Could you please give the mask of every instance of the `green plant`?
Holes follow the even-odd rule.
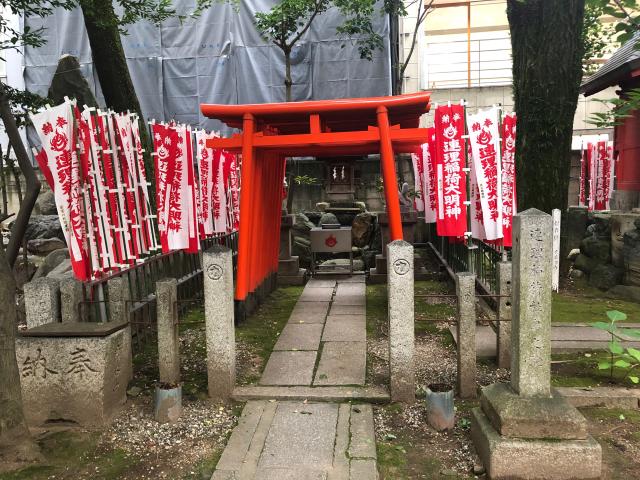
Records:
[[[298,185],[319,185],[320,183],[318,179],[317,178],[306,175],[299,175],[293,177],[294,182]]]
[[[598,369],[603,370],[609,369],[611,378],[613,378],[613,371],[614,367],[624,370],[625,375],[632,383],[636,384],[640,383],[640,379],[635,371],[636,369],[640,369],[640,350],[630,347],[626,347],[621,343],[626,341],[625,337],[637,338],[640,339],[640,329],[635,329],[625,328],[624,331],[617,327],[617,322],[623,321],[627,319],[626,314],[616,310],[607,311],[607,315],[609,322],[602,321],[591,323],[592,328],[593,327],[610,333],[610,341],[608,345],[609,357],[608,361],[602,361],[598,363]]]

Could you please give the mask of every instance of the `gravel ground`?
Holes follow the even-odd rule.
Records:
[[[428,455],[437,459],[442,465],[441,476],[467,475],[474,479],[474,471],[479,474],[483,471],[478,467],[479,461],[471,441],[469,429],[470,409],[478,403],[456,399],[456,425],[453,431],[439,433],[428,425],[425,401],[418,401],[412,406],[398,406],[394,409],[379,407],[374,409],[377,442],[393,442],[395,437],[409,442],[416,451],[428,451]],[[416,371],[416,385],[418,390],[430,384],[441,383],[455,385],[457,368],[455,348],[444,344],[442,334],[424,334],[416,337],[415,345]],[[374,376],[379,377],[385,375],[388,368],[388,341],[383,338],[368,341],[369,354],[377,359],[372,364]],[[478,363],[477,380],[479,386],[509,380],[509,371],[497,368],[491,365]],[[432,478],[415,470],[409,478]]]

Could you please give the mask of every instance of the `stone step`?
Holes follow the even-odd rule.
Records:
[[[237,386],[233,392],[233,398],[238,401],[263,400],[277,400],[282,401],[287,400],[325,402],[360,401],[379,404],[390,402],[390,395],[387,387],[383,386],[343,387],[335,386],[319,387],[297,386],[286,386],[282,387],[274,386]]]

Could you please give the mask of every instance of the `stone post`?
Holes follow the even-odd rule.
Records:
[[[108,321],[115,322],[129,322],[129,313],[131,295],[127,277],[121,276],[108,280],[107,284],[108,296],[109,314]]]
[[[513,232],[513,290],[514,294],[513,309],[512,336],[511,384],[515,392],[524,397],[550,396],[551,324],[552,267],[552,217],[535,209],[530,209],[514,217]]]
[[[471,434],[476,449],[485,467],[488,479],[523,478],[545,480],[593,479],[600,478],[602,454],[600,445],[589,435],[587,421],[576,408],[550,386],[550,348],[552,269],[552,217],[536,209],[529,209],[513,218],[513,304],[511,374],[511,384],[497,383],[482,388],[480,407],[472,409]]]
[[[61,315],[61,322],[80,322],[81,320],[79,306],[83,300],[83,283],[72,277],[60,281],[60,293]]]
[[[506,369],[510,368],[511,364],[511,330],[512,308],[512,297],[511,299],[512,289],[511,283],[512,275],[512,266],[511,262],[498,262],[498,288],[497,317],[499,320],[497,323],[497,351],[498,367]]]
[[[414,343],[414,279],[413,246],[407,242],[400,239],[387,244],[388,298],[389,344],[390,379],[391,395],[392,401],[411,403],[415,402]]]
[[[108,280],[107,285],[109,313],[108,322],[118,322],[127,323],[125,330],[125,343],[124,347],[127,351],[128,365],[129,369],[128,376],[129,380],[133,378],[132,346],[131,343],[132,338],[129,314],[131,294],[128,279],[125,275]]]
[[[216,245],[203,253],[205,313],[209,396],[223,401],[231,396],[235,383],[235,340],[234,317],[234,292],[232,258],[231,250],[223,246]]]
[[[161,383],[175,385],[180,382],[180,364],[177,307],[177,280],[172,278],[160,280],[156,284],[157,314],[157,330],[159,362],[159,379]]]
[[[468,272],[463,272],[456,275],[456,290],[458,305],[457,354],[457,385],[458,393],[461,398],[474,398],[476,394],[476,322],[475,299],[475,275]]]
[[[41,277],[24,285],[24,296],[26,319],[28,329],[55,322],[60,322],[60,294],[59,281],[48,277]]]

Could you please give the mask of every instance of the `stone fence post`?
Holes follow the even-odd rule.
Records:
[[[82,283],[75,278],[71,277],[60,281],[60,293],[61,315],[61,322],[80,322],[81,318],[79,310],[79,306],[83,299],[83,288]]]
[[[414,344],[414,258],[413,245],[400,239],[387,244],[388,300],[389,343],[390,383],[392,401],[411,403],[415,401]]]
[[[175,385],[180,382],[180,363],[179,348],[177,303],[177,280],[173,278],[160,280],[156,284],[157,314],[157,329],[159,364],[159,379],[161,383]]]
[[[456,292],[458,305],[457,348],[457,385],[458,393],[461,398],[474,398],[476,394],[476,322],[475,299],[475,274],[467,272],[461,272],[456,275]]]
[[[36,327],[50,323],[59,322],[61,317],[60,310],[60,294],[59,281],[48,277],[41,277],[33,281],[29,282],[24,285],[24,296],[26,319],[28,329]]]
[[[107,285],[109,313],[108,322],[118,322],[127,323],[125,339],[125,347],[128,352],[128,356],[129,360],[128,365],[129,369],[128,376],[129,380],[133,378],[132,345],[132,338],[131,327],[129,324],[130,319],[129,317],[131,293],[127,276],[121,276],[108,280]]]
[[[235,383],[235,337],[234,314],[234,295],[232,253],[230,249],[224,246],[215,245],[203,253],[204,290],[208,379],[208,388],[209,396],[215,399],[222,400],[228,399],[232,394]]]
[[[512,266],[511,262],[498,262],[498,288],[497,317],[500,321],[497,322],[497,347],[498,367],[506,369],[510,368],[511,364],[511,338],[512,300],[511,296],[512,292],[512,287],[511,283],[512,277]]]

